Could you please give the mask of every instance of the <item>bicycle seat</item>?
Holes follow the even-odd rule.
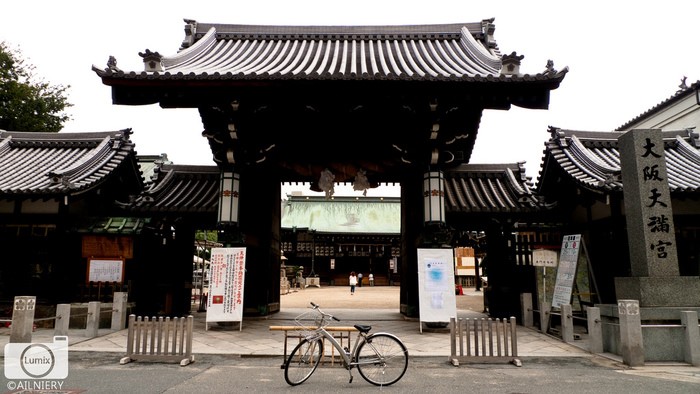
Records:
[[[366,334],[367,333],[371,330],[372,327],[368,325],[354,325],[354,329],[355,328],[359,331]]]

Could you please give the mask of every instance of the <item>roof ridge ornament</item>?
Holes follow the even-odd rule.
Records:
[[[483,19],[481,23],[482,27],[483,41],[486,48],[496,48],[496,43],[494,38],[495,26],[494,24],[495,18]]]
[[[554,61],[550,59],[549,59],[546,64],[546,69],[545,74],[556,74],[557,72],[557,71],[554,67]]]
[[[163,56],[157,52],[153,52],[149,49],[147,49],[143,52],[138,53],[143,59],[145,66],[145,72],[159,72],[163,71],[163,65],[162,60]]]
[[[367,190],[371,187],[367,177],[365,169],[359,169],[355,177],[353,185],[353,190],[358,191],[363,191],[363,196],[367,196]]]
[[[122,70],[117,67],[117,61],[115,57],[111,55],[110,55],[108,59],[107,65],[107,69],[113,72],[119,72]]]
[[[519,55],[514,51],[510,54],[502,56],[502,64],[501,75],[519,75],[521,62],[525,55]]]
[[[695,132],[695,127],[689,127],[685,129],[687,130],[686,131],[691,144],[696,148],[700,147],[700,134],[696,130]]]
[[[334,182],[335,176],[330,170],[326,168],[321,173],[320,178],[318,182],[318,185],[323,192],[324,190],[326,199],[330,199],[334,193]]]
[[[190,19],[183,19],[186,24],[184,29],[185,33],[185,39],[182,41],[180,49],[184,49],[189,47],[194,44],[195,40],[195,36],[197,29],[197,21]]]
[[[683,76],[681,79],[681,84],[677,87],[679,87],[679,90],[675,93],[681,93],[689,88],[686,82],[687,80],[687,76]]]

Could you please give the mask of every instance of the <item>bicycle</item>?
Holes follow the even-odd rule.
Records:
[[[351,352],[348,347],[343,348],[336,338],[324,329],[332,321],[341,321],[332,315],[322,311],[318,305],[311,302],[312,312],[307,312],[298,316],[295,320],[302,328],[309,331],[291,352],[284,365],[286,383],[295,386],[305,382],[316,370],[324,354],[324,339],[328,340],[331,345],[337,349],[345,368],[350,374],[350,384],[353,380],[352,369],[356,366],[361,376],[368,382],[378,386],[387,386],[398,382],[406,372],[408,364],[408,352],[406,347],[400,339],[392,334],[384,332],[368,334],[372,327],[368,325],[353,325],[359,334]],[[308,313],[313,313],[314,327],[308,327],[303,318]]]

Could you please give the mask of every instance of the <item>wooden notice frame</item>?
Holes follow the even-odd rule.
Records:
[[[93,257],[88,259],[86,279],[86,283],[95,282],[112,282],[123,283],[124,279],[124,264],[125,260],[122,258],[97,258]]]

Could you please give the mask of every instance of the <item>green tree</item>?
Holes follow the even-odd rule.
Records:
[[[67,100],[66,91],[71,86],[52,85],[37,78],[34,74],[35,67],[24,60],[19,49],[12,49],[4,41],[0,43],[0,128],[8,131],[59,132],[63,127],[64,123],[70,119],[69,115],[63,111],[72,106]]]

